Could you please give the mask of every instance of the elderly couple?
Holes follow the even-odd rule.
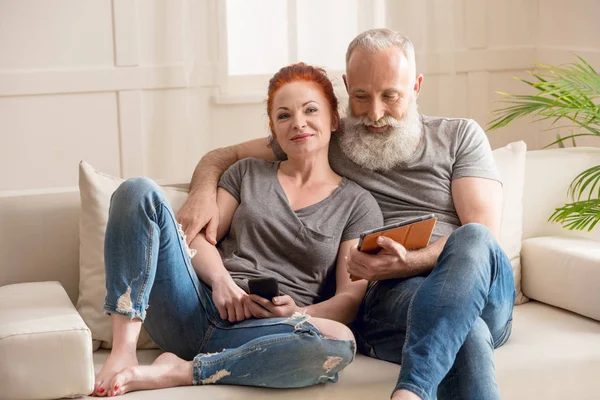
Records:
[[[123,183],[113,195],[105,241],[106,289],[105,312],[111,315],[114,338],[112,353],[96,378],[94,396],[116,396],[130,391],[186,385],[223,384],[291,388],[337,381],[339,372],[352,362],[356,349],[369,356],[402,365],[392,399],[500,399],[492,352],[510,337],[515,290],[510,263],[496,241],[501,218],[502,188],[485,133],[473,120],[424,116],[418,113],[416,100],[424,77],[416,72],[414,48],[408,38],[385,28],[359,34],[348,46],[344,80],[349,96],[347,117],[341,120],[332,84],[322,69],[300,63],[281,68],[269,81],[267,109],[272,136],[209,152],[199,163],[193,177],[189,198],[176,217],[157,184],[146,178],[133,178]],[[426,213],[435,213],[439,220],[429,246],[412,252],[387,237],[380,240],[381,251],[373,256],[356,250],[360,232]],[[138,366],[135,349],[141,325],[165,352],[150,366]],[[248,279],[273,276],[279,283],[280,295],[270,300],[249,293]]]

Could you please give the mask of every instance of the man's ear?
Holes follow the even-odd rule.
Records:
[[[423,79],[423,75],[421,74],[419,74],[416,78],[415,84],[414,87],[415,98],[418,98],[420,92]]]
[[[344,83],[346,89],[348,94],[349,94],[348,84],[347,82],[347,78],[346,74],[343,74],[342,76]]]

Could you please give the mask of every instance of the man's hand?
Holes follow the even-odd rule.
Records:
[[[266,318],[289,317],[293,315],[296,312],[300,311],[300,308],[296,305],[294,301],[290,296],[286,295],[274,297],[272,301],[256,295],[253,294],[249,295],[248,307],[255,318]]]
[[[224,279],[213,283],[212,288],[212,293],[213,301],[220,315],[221,319],[230,321],[231,322],[238,322],[252,317],[252,314],[247,306],[248,302],[248,294],[241,289],[230,277]]]
[[[186,236],[186,241],[188,245],[192,242],[201,230],[205,227],[205,236],[207,241],[216,246],[217,231],[219,222],[219,210],[217,205],[216,194],[208,194],[199,192],[196,194],[190,195],[185,203],[181,208],[177,214],[176,219],[182,226],[183,231]]]
[[[373,255],[360,252],[355,247],[351,249],[347,261],[348,271],[352,277],[365,279],[372,281],[406,277],[414,275],[413,271],[408,267],[407,260],[408,253],[405,247],[389,238],[382,236],[378,238],[377,243],[382,249],[379,253]]]

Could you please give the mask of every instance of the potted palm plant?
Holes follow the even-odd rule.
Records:
[[[500,93],[503,97],[502,103],[509,105],[493,111],[494,118],[489,125],[490,131],[505,126],[514,120],[525,117],[533,117],[535,121],[551,120],[551,129],[560,128],[556,124],[560,121],[566,121],[575,131],[563,137],[557,135],[556,140],[546,146],[558,145],[563,147],[566,140],[571,140],[575,146],[575,138],[583,136],[594,136],[600,139],[600,75],[582,58],[578,56],[578,61],[562,66],[538,64],[539,72],[530,72],[531,80],[516,78],[536,91],[533,95]],[[549,221],[558,222],[568,229],[585,230],[591,231],[600,221],[600,164],[581,172],[570,184],[567,195],[570,202],[559,208],[549,217]]]

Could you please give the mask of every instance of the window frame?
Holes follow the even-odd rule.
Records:
[[[262,102],[266,99],[265,84],[271,78],[272,74],[250,75],[229,75],[228,54],[228,49],[226,0],[217,0],[217,24],[218,28],[217,53],[217,59],[215,75],[217,83],[214,98],[215,104],[244,104]],[[357,0],[358,14],[357,28],[359,32],[373,28],[386,26],[385,9],[385,0]],[[290,63],[298,62],[297,45],[297,5],[300,0],[287,0],[288,20],[288,54]],[[335,69],[328,69],[328,73],[332,76],[339,76],[346,71]]]

